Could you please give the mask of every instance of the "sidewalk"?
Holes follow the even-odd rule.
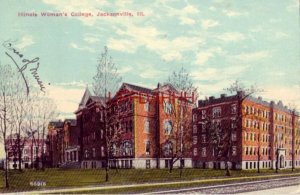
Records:
[[[145,187],[163,187],[168,185],[187,184],[203,184],[213,182],[237,181],[241,180],[250,179],[264,179],[268,178],[285,177],[296,176],[300,176],[300,173],[292,173],[290,174],[281,174],[263,175],[259,176],[241,177],[237,177],[221,178],[194,180],[186,181],[166,182],[144,183],[129,184],[123,185],[103,185],[80,187],[65,188],[55,189],[48,189],[31,191],[19,192],[17,193],[26,194],[42,194],[47,193],[45,194],[52,193],[68,193],[85,191],[94,190],[104,190],[113,189],[124,188]],[[10,194],[14,194],[16,193],[12,193]]]

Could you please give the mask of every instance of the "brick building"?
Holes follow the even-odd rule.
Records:
[[[247,97],[241,92],[228,97],[223,93],[220,98],[211,97],[205,100],[199,100],[197,108],[193,109],[193,166],[205,168],[225,168],[225,161],[221,154],[216,154],[213,142],[213,137],[208,126],[208,121],[218,125],[224,137],[228,136],[230,145],[227,152],[230,168],[237,169],[250,169],[263,168],[275,168],[278,161],[278,168],[285,168],[292,167],[292,161],[294,161],[294,166],[300,166],[299,161],[299,114],[294,111],[290,110],[279,101],[278,103],[264,101],[261,97],[255,98],[251,96]]]
[[[87,88],[84,94],[80,103],[77,111],[75,111],[77,124],[77,130],[75,134],[70,133],[75,141],[77,136],[77,138],[80,150],[76,150],[76,152],[80,151],[78,154],[78,159],[81,163],[81,168],[98,168],[105,167],[105,139],[104,135],[105,131],[104,119],[105,109],[105,105],[104,98],[92,96]]]
[[[62,131],[63,133],[64,124],[63,122],[59,120],[60,121],[51,121],[48,126],[48,133],[46,143],[47,150],[46,155],[47,166],[52,167],[59,167],[59,166],[63,161],[63,136]]]
[[[169,138],[173,131],[175,131],[174,118],[171,113],[172,109],[178,110],[179,106],[179,99],[178,92],[170,84],[162,85],[158,84],[157,88],[153,89],[146,88],[126,83],[123,83],[119,90],[113,98],[107,102],[108,114],[108,133],[119,131],[121,132],[119,143],[113,146],[114,149],[109,163],[111,167],[132,168],[165,168],[169,167],[170,156],[175,149],[175,143],[172,143]],[[191,167],[190,151],[186,151],[181,162],[187,167]],[[192,106],[190,103],[188,106],[188,118],[191,118],[191,112]],[[181,129],[186,136],[191,129],[191,128],[189,129]],[[113,120],[109,120],[111,116],[117,116]],[[173,165],[179,166],[179,161]]]
[[[21,138],[22,142],[20,145],[21,149],[21,168],[34,168],[41,167],[42,157],[42,151],[45,155],[46,151],[46,147],[44,139],[22,138],[24,137]],[[19,167],[19,152],[17,144],[17,136],[14,134],[7,137],[6,142],[6,146],[8,149],[8,168],[11,169],[18,169]]]

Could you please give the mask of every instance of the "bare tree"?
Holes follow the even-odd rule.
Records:
[[[191,117],[192,113],[191,112],[192,108],[196,105],[196,101],[199,95],[197,89],[194,85],[189,73],[183,66],[178,72],[175,71],[171,73],[165,83],[169,84],[175,88],[176,92],[175,97],[173,95],[174,100],[179,102],[175,105],[176,104],[170,104],[171,108],[170,113],[172,119],[171,124],[168,125],[172,128],[172,133],[169,135],[167,135],[167,141],[164,150],[165,151],[169,149],[172,144],[171,154],[168,154],[171,156],[170,165],[170,172],[172,171],[174,163],[180,159],[180,164],[179,168],[181,169],[180,174],[181,177],[183,165],[182,162],[182,158],[190,152],[191,142],[191,134],[192,124]],[[168,101],[163,103],[168,105]],[[165,105],[163,106],[169,106]]]
[[[14,81],[15,75],[10,65],[0,65],[1,66],[0,71],[0,122],[1,140],[3,144],[5,153],[5,187],[9,189],[8,170],[8,150],[9,150],[7,141],[7,137],[11,128],[11,124],[12,116],[11,118],[12,98],[11,98],[14,94],[14,88],[13,86],[17,83]]]
[[[180,159],[180,177],[182,173],[183,163],[183,157],[190,155],[191,143],[191,133],[192,125],[191,116],[192,106],[191,102],[184,98],[177,97],[171,96],[171,100],[165,99],[164,106],[166,110],[169,115],[169,120],[166,120],[164,126],[165,141],[162,147],[163,156],[169,158],[170,158],[169,163],[169,170],[171,173],[175,163]]]
[[[105,45],[104,50],[104,51],[101,55],[101,57],[97,66],[97,72],[95,76],[93,78],[94,82],[93,83],[93,91],[96,96],[103,97],[107,97],[107,94],[110,93],[110,95],[114,95],[118,88],[122,80],[118,73],[117,68],[114,62],[113,63],[113,59],[108,53],[108,49]]]
[[[119,155],[120,157],[121,150],[120,152],[121,144],[121,136],[123,132],[122,113],[121,109],[122,103],[117,100],[116,102],[111,102],[107,108],[107,113],[106,120],[109,125],[106,130],[105,136],[106,144],[106,164],[109,164],[109,160],[111,160],[115,163],[114,159],[116,159]],[[106,181],[108,181],[108,169],[106,169]],[[118,164],[115,164],[115,167],[118,171]],[[108,165],[107,168],[109,167]]]
[[[21,172],[22,168],[22,159],[23,149],[28,137],[27,137],[25,125],[26,117],[28,109],[29,102],[29,98],[25,92],[24,94],[24,85],[19,84],[14,86],[15,87],[16,93],[11,96],[13,104],[12,109],[12,118],[11,123],[13,127],[12,132],[16,137],[16,139],[13,139],[15,143],[14,143],[17,149],[18,168]]]
[[[48,98],[43,94],[38,91],[35,93],[32,92],[29,96],[29,106],[26,121],[26,131],[32,142],[32,147],[35,147],[36,158],[33,162],[33,151],[31,154],[32,164],[34,161],[38,170],[41,162],[41,166],[44,170],[44,151],[46,134],[47,126],[51,120],[57,117],[56,106],[53,100]]]
[[[95,76],[93,78],[94,82],[93,83],[93,91],[95,95],[100,97],[104,97],[104,103],[106,104],[110,96],[114,95],[118,88],[122,80],[118,73],[117,68],[114,62],[113,63],[113,59],[108,53],[108,49],[105,45],[104,50],[104,51],[101,55],[101,57],[97,66],[97,72]],[[106,163],[105,167],[106,173],[106,179],[104,180],[108,181],[108,173],[109,163],[108,165],[112,139],[108,139],[109,123],[111,119],[106,117],[109,115],[106,112],[104,115],[104,120],[106,143],[106,149],[105,147],[106,153]],[[107,108],[106,107],[105,112],[109,109]]]
[[[5,187],[7,188],[9,187],[8,172],[8,166],[9,158],[8,153],[10,149],[10,144],[8,138],[9,135],[12,139],[12,135],[16,127],[14,119],[15,115],[14,114],[16,104],[16,100],[15,98],[16,94],[20,93],[20,89],[23,89],[19,86],[23,83],[20,80],[18,73],[14,71],[10,65],[0,65],[0,124],[1,140],[3,144],[5,153]],[[17,154],[17,150],[13,153]]]
[[[191,76],[189,72],[183,67],[177,72],[175,71],[170,74],[166,83],[168,83],[172,85],[176,90],[184,95],[191,96],[193,96],[193,100],[192,100],[196,105],[196,100],[197,100],[199,96],[197,87],[195,87],[192,80],[191,81]]]

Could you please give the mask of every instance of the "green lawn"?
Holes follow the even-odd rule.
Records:
[[[226,171],[222,170],[194,169],[184,169],[182,177],[181,179],[177,168],[171,174],[165,169],[149,169],[145,170],[137,169],[126,169],[115,171],[117,170],[109,170],[110,181],[105,183],[105,170],[99,169],[75,169],[71,170],[53,169],[46,169],[45,171],[25,170],[23,172],[15,171],[10,171],[9,174],[10,191],[20,191],[50,188],[56,187],[57,188],[81,186],[96,185],[128,184],[149,182],[161,182],[172,181],[189,180],[213,178],[217,178],[224,177]],[[275,174],[275,170],[261,170],[262,174],[257,174],[255,169],[251,171],[231,171],[233,177],[252,176],[266,174]],[[34,187],[29,184],[33,181],[42,181],[46,182],[46,186],[42,187]],[[4,183],[4,172],[0,171],[0,176],[3,180],[0,180],[0,188],[1,192],[5,192]],[[292,172],[288,169],[286,170],[279,170],[280,173]],[[294,173],[300,172],[300,170],[295,170]]]

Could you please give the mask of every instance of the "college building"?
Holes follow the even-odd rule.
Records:
[[[193,110],[193,167],[222,169],[225,168],[225,162],[228,161],[230,169],[257,169],[258,167],[262,169],[280,169],[285,168],[300,167],[300,119],[299,114],[294,110],[289,109],[280,101],[276,103],[273,101],[269,102],[265,101],[260,97],[256,98],[251,96],[248,96],[239,91],[236,95],[228,96],[224,94],[217,98],[212,96],[207,99],[198,101],[198,107]],[[221,143],[217,148],[216,143]],[[217,132],[218,136],[211,132]]]
[[[177,167],[181,165],[185,167],[192,167],[191,150],[189,146],[191,142],[191,136],[192,124],[191,119],[193,105],[186,95],[180,94],[174,87],[169,84],[162,85],[158,84],[155,90],[126,83],[123,84],[113,97],[101,97],[93,96],[87,88],[75,113],[76,115],[76,127],[72,128],[62,122],[52,122],[49,126],[49,152],[54,166],[69,167],[79,162],[81,168],[101,168],[105,167],[107,162],[109,167],[114,168],[168,168],[171,166]],[[180,116],[185,118],[185,123],[179,120]]]

